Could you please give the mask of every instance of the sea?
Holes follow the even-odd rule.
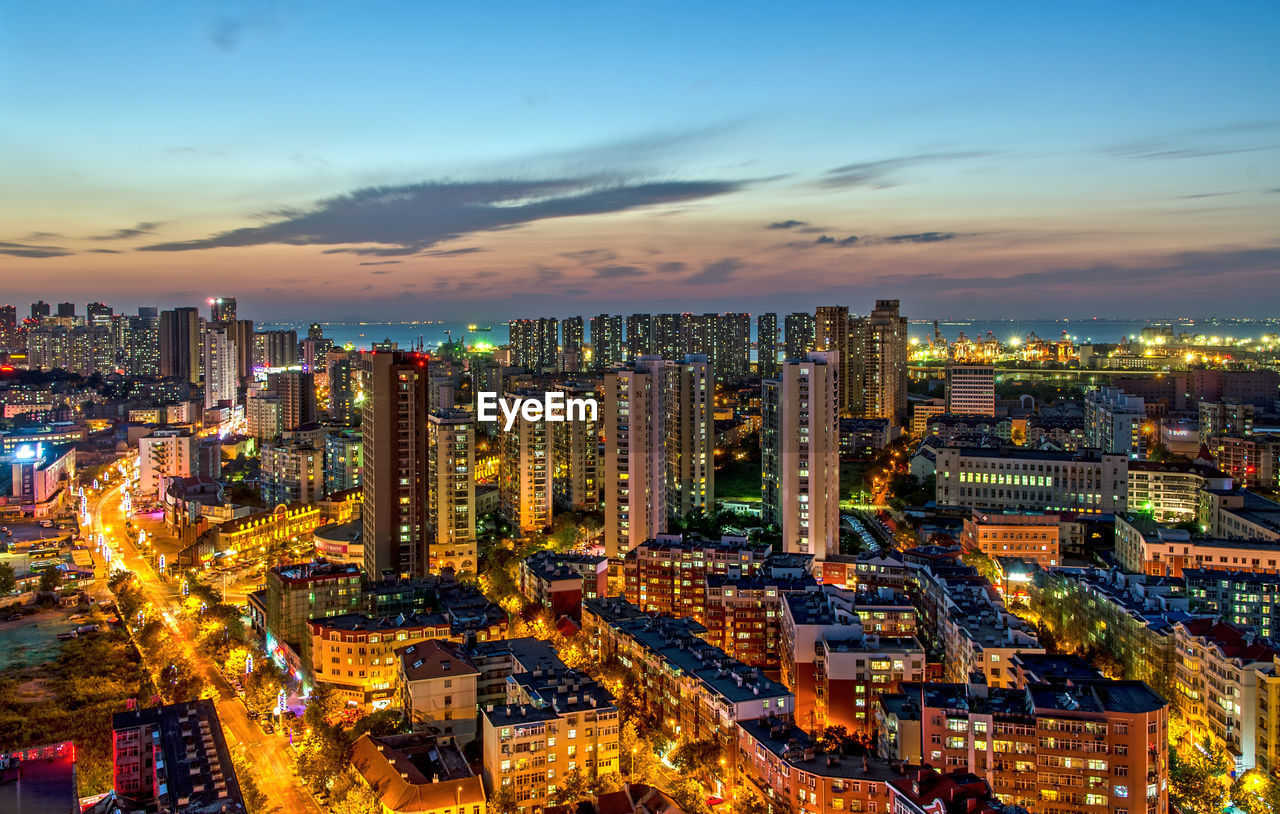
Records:
[[[1137,337],[1147,327],[1168,327],[1174,335],[1183,334],[1251,339],[1280,334],[1280,318],[1261,320],[1226,319],[1167,319],[1145,320],[1089,319],[974,320],[938,318],[936,327],[948,341],[954,341],[962,331],[969,339],[983,338],[989,332],[1002,341],[1023,340],[1032,335],[1047,340],[1056,340],[1065,335],[1077,342],[1116,343],[1127,337]],[[467,344],[480,342],[503,346],[509,339],[507,324],[499,322],[410,321],[406,322],[320,322],[324,335],[339,345],[351,345],[357,349],[369,349],[373,343],[389,340],[406,349],[420,345],[431,350],[449,339],[466,338]],[[923,343],[933,335],[934,319],[910,319],[909,336]],[[262,330],[275,329],[296,330],[301,338],[306,335],[310,323],[280,322],[259,323],[255,326]],[[756,339],[753,319],[752,340]]]

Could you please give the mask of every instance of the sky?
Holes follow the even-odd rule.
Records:
[[[106,301],[119,309],[201,303],[210,296],[237,296],[242,315],[257,319],[484,319],[654,310],[810,310],[817,304],[844,304],[866,313],[876,298],[898,298],[910,318],[1228,316],[1280,315],[1280,5],[1274,2],[881,3],[425,2],[0,0],[0,301]]]

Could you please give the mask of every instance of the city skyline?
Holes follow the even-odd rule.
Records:
[[[391,5],[362,18],[338,7],[230,3],[208,8],[84,8],[70,24],[56,9],[22,5],[9,11],[0,67],[23,80],[0,91],[23,123],[0,136],[9,160],[0,268],[15,304],[42,298],[52,274],[68,300],[167,306],[201,303],[213,287],[234,293],[262,319],[501,319],[550,313],[809,310],[816,303],[900,298],[908,316],[1271,316],[1279,303],[1266,285],[1280,269],[1276,223],[1280,208],[1280,121],[1267,116],[1277,58],[1265,42],[1279,12],[1263,3],[1238,3],[1230,13],[1179,4],[1153,16],[1139,9],[1082,6],[1049,12],[991,3],[980,12],[892,10],[820,5],[784,18],[759,5],[665,13],[621,6],[561,16],[508,5],[481,13]]]

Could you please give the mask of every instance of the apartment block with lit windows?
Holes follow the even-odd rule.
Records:
[[[1057,566],[1060,561],[1060,527],[1058,516],[1041,514],[988,513],[975,510],[964,522],[962,541],[968,549],[981,552],[989,557],[1014,557],[1046,567]]]
[[[540,532],[550,526],[552,514],[552,471],[550,425],[543,421],[529,421],[521,414],[510,430],[504,430],[500,436],[501,458],[499,478],[502,516],[517,534]],[[505,394],[507,399],[540,398],[543,393],[521,388],[517,392]]]
[[[619,772],[619,713],[612,697],[599,684],[571,669],[538,669],[511,675],[507,681],[507,704],[487,706],[481,713],[484,783],[489,797],[510,786],[520,813],[546,808],[550,797],[575,774],[591,779]]]
[[[431,541],[429,546],[430,570],[437,573],[446,568],[451,568],[456,572],[477,573],[475,480],[474,475],[475,451],[475,424],[471,413],[461,410],[439,410],[428,415],[428,523],[431,529]]]
[[[706,578],[713,575],[734,578],[752,576],[763,571],[771,552],[768,545],[748,542],[744,537],[727,536],[718,541],[710,541],[697,536],[684,537],[678,534],[660,534],[627,552],[624,559],[625,595],[629,601],[648,611],[655,611],[690,617],[705,623]]]
[[[1032,814],[1160,814],[1168,810],[1168,702],[1144,682],[1095,678],[996,690],[981,684],[909,684],[899,694],[883,698],[877,710],[878,749],[887,758],[970,772],[988,781],[1001,801],[1025,807]]]
[[[1280,652],[1252,631],[1211,618],[1185,620],[1175,625],[1176,655],[1173,701],[1198,737],[1207,736],[1215,745],[1224,749],[1234,762],[1235,771],[1244,771],[1254,767],[1257,761],[1260,676],[1271,676]]]
[[[601,416],[587,416],[582,420],[572,420],[554,424],[552,428],[553,504],[559,508],[584,511],[596,511],[600,506],[600,492],[602,484],[602,470],[599,458]],[[567,382],[557,386],[565,395],[566,403],[571,399],[597,399],[600,394],[596,385],[580,382]]]
[[[1196,520],[1199,502],[1199,489],[1231,489],[1233,478],[1224,472],[1203,464],[1136,460],[1128,463],[1128,504],[1132,510],[1151,514],[1157,522],[1181,523]]]
[[[373,618],[360,613],[346,615],[309,620],[311,673],[306,678],[330,686],[343,706],[351,705],[366,713],[396,706],[398,702],[397,679],[399,670],[396,650],[425,640],[449,638],[452,626],[443,614]]]

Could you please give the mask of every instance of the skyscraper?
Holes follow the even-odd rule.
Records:
[[[680,327],[680,353],[674,359],[693,354],[705,356],[714,366],[715,362],[717,313],[693,314],[681,314]]]
[[[590,324],[593,365],[594,370],[609,370],[616,364],[624,362],[626,354],[623,342],[623,319],[621,315],[613,315],[601,314],[590,319]]]
[[[176,378],[194,384],[199,384],[202,345],[200,331],[200,317],[196,308],[181,307],[160,313],[158,342],[160,376],[167,378]]]
[[[229,327],[224,323],[209,323],[203,334],[203,361],[205,398],[204,405],[207,409],[226,402],[233,406],[236,402],[239,377],[238,372],[236,347],[234,341],[234,328]]]
[[[804,359],[808,354],[816,349],[816,323],[814,314],[803,312],[794,312],[785,316],[784,327],[785,359]]]
[[[599,440],[601,423],[598,414],[595,420],[576,420],[552,424],[553,502],[559,508],[572,510],[593,511],[599,508],[600,473],[599,468]],[[597,398],[600,394],[596,385],[585,382],[567,382],[557,386],[565,395],[566,402],[572,398]]]
[[[30,313],[31,319],[38,321],[50,315],[50,305],[43,300],[39,300],[31,305]]]
[[[851,318],[847,306],[821,306],[816,309],[814,342],[815,350],[836,354],[837,382],[837,397],[840,410],[844,414],[857,416],[861,414],[862,400],[862,373],[860,340],[861,325],[857,317]]]
[[[120,364],[127,374],[133,376],[160,376],[159,341],[159,326],[160,320],[154,308],[139,308],[136,316],[119,315],[117,326],[117,342]]]
[[[211,313],[210,321],[219,322],[228,322],[237,320],[237,312],[236,299],[229,297],[219,297],[210,299]]]
[[[502,517],[512,526],[514,533],[540,532],[550,526],[552,513],[552,479],[549,425],[546,421],[527,421],[522,414],[510,429],[502,431],[500,440],[501,450],[499,480]],[[541,397],[542,393],[527,389],[505,394],[508,399]]]
[[[289,370],[267,374],[268,389],[280,399],[282,429],[291,430],[316,421],[318,416],[315,391],[315,375],[311,372],[295,370]]]
[[[76,308],[74,303],[70,302],[64,302],[57,305],[57,316],[64,318],[74,318],[76,314]]]
[[[717,381],[733,381],[747,375],[750,371],[750,315],[745,313],[726,313],[713,316],[713,327],[714,342],[713,347],[714,373]]]
[[[783,362],[780,377],[764,380],[762,410],[763,517],[766,523],[781,527],[784,551],[813,554],[818,561],[839,550],[839,439],[837,393],[837,358],[834,351],[810,353],[807,359]]]
[[[298,364],[298,347],[297,332],[293,330],[271,330],[256,332],[253,336],[253,367],[282,368]]]
[[[363,491],[362,512],[365,571],[370,579],[378,579],[385,572],[395,575],[420,576],[426,573],[428,558],[427,480],[429,469],[429,451],[427,421],[427,358],[417,353],[394,351],[359,354],[364,391],[362,418],[363,456],[362,487]]]
[[[757,373],[763,378],[771,378],[777,376],[779,371],[778,355],[779,347],[779,339],[777,317],[777,313],[764,313],[757,316]]]
[[[865,349],[862,360],[863,369],[862,416],[870,418],[887,418],[901,427],[907,421],[907,389],[909,356],[908,347],[908,322],[899,314],[899,300],[877,300],[871,315],[864,321]]]
[[[561,324],[562,337],[561,360],[560,371],[570,373],[577,373],[585,369],[584,348],[584,322],[582,316],[575,316],[564,319]]]
[[[457,572],[477,573],[475,481],[475,422],[470,412],[450,409],[437,411],[428,415],[429,472],[428,521],[430,529],[430,570],[436,574],[447,567]]]
[[[684,516],[698,509],[706,511],[714,505],[713,385],[706,357],[692,354],[679,361],[665,361],[656,356],[646,356],[605,376],[603,398],[605,541],[606,554],[613,559],[665,530],[670,516]]]
[[[545,372],[559,370],[558,353],[558,320],[554,318],[514,319],[509,324],[510,345],[513,365],[534,372]]]
[[[682,315],[677,313],[657,314],[653,319],[652,331],[653,354],[665,359],[675,359],[681,356]]]
[[[357,393],[351,352],[343,350],[330,350],[326,356],[326,360],[328,372],[329,400],[327,407],[332,420],[346,426],[353,426],[359,416],[359,406],[356,402]]]
[[[649,314],[631,314],[626,319],[627,361],[631,361],[643,355],[651,355],[655,353],[653,339],[653,317]]]
[[[86,323],[91,326],[98,327],[110,327],[113,313],[112,308],[104,303],[98,302],[88,303],[86,310]]]

